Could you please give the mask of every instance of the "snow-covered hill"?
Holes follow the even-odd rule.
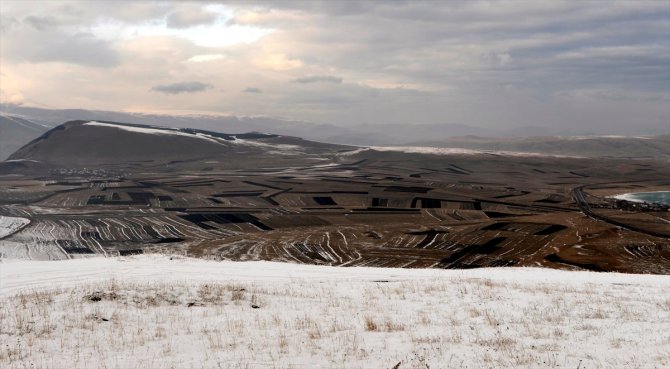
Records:
[[[632,275],[609,273],[571,272],[533,268],[508,268],[465,270],[424,270],[324,267],[266,262],[221,262],[152,255],[120,258],[98,258],[51,262],[3,260],[0,270],[0,366],[10,368],[36,367],[101,368],[153,367],[292,368],[660,368],[670,367],[670,276]]]

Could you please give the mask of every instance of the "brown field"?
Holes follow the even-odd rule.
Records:
[[[127,166],[109,166],[100,171],[53,171],[47,176],[0,176],[0,215],[30,217],[31,224],[0,241],[0,252],[9,257],[53,259],[163,251],[210,258],[237,260],[268,260],[348,266],[467,268],[501,266],[543,266],[555,268],[646,273],[670,273],[670,218],[667,212],[633,212],[607,208],[609,195],[649,189],[670,189],[670,169],[667,163],[658,161],[568,158],[529,156],[412,154],[366,150],[357,153],[333,152],[327,155],[275,156],[261,166],[242,155],[234,160],[203,160],[156,165],[138,162]],[[584,215],[573,198],[573,189],[580,187],[594,214]]]

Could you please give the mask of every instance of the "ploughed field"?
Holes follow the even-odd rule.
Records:
[[[670,169],[665,162],[657,161],[497,155],[492,153],[436,155],[335,147],[321,154],[275,153],[260,161],[248,156],[159,163],[137,161],[130,164],[73,170],[55,169],[38,174],[0,176],[0,214],[13,228],[0,236],[0,252],[4,257],[38,259],[82,258],[97,254],[122,255],[161,251],[185,253],[190,256],[234,260],[267,260],[326,265],[425,268],[467,268],[501,266],[544,266],[553,268],[670,274],[670,218],[667,212],[627,211],[608,208],[606,196],[647,188],[670,189]],[[578,188],[594,214],[585,214],[577,204],[573,189]],[[15,218],[29,219],[29,223],[10,221]]]

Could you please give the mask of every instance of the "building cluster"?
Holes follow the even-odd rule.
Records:
[[[620,210],[631,211],[666,212],[670,211],[670,205],[663,204],[659,203],[637,202],[630,201],[619,199],[614,199],[610,204],[609,208],[620,209]]]
[[[616,209],[626,211],[649,212],[670,212],[670,205],[667,204],[631,201],[622,199],[618,199],[606,197],[597,197],[596,200],[588,202],[591,208],[612,209]]]

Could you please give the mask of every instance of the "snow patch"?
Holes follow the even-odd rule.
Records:
[[[110,258],[98,257],[61,261],[7,260],[0,270],[0,278],[3,282],[0,295],[19,291],[27,287],[38,288],[69,287],[84,280],[88,282],[103,281],[111,278],[123,280],[144,281],[197,281],[201,282],[238,280],[255,281],[290,281],[296,278],[305,278],[311,280],[326,280],[365,281],[376,280],[403,281],[417,279],[452,278],[484,278],[504,282],[531,283],[641,283],[662,286],[667,286],[670,281],[670,276],[590,272],[584,271],[574,272],[552,269],[527,267],[523,268],[481,268],[468,270],[414,269],[369,267],[346,268],[263,261],[212,261],[192,258],[178,257],[173,259],[162,255],[140,255],[136,256]],[[53,285],[51,277],[57,274],[60,285]],[[168,264],[170,273],[165,273]]]
[[[421,146],[371,146],[370,149],[377,151],[384,152],[393,151],[398,152],[424,154],[443,155],[451,155],[456,154],[467,155],[490,154],[506,156],[531,157],[551,157],[574,158],[578,158],[578,156],[572,156],[547,154],[528,152],[500,151],[484,150],[479,150],[460,148],[425,147]]]
[[[177,128],[161,127],[139,127],[113,124],[91,121],[83,124],[85,125],[94,126],[109,127],[137,133],[157,135],[171,135],[202,139],[215,143],[228,145],[233,144],[275,149],[268,153],[283,154],[303,154],[299,150],[302,146],[285,144],[274,144],[251,140],[241,139],[234,135],[231,135],[235,140],[228,140],[199,132],[191,133],[181,131]]]
[[[30,159],[13,159],[11,160],[6,160],[5,163],[22,162],[31,162],[37,163],[41,162],[36,160]]]
[[[571,136],[561,137],[562,139],[569,140],[588,140],[601,138],[610,139],[629,139],[650,140],[654,137],[642,136],[635,136],[613,135],[594,135],[592,136]]]
[[[267,152],[271,154],[284,155],[296,155],[305,154],[301,151],[302,147],[301,146],[288,144],[273,144],[259,141],[255,141],[243,139],[234,136],[235,140],[229,142],[239,145],[243,145],[268,149],[272,150]]]
[[[11,235],[30,223],[30,220],[25,218],[17,217],[0,216],[0,239],[7,237]]]
[[[337,154],[337,156],[351,156],[364,152],[372,150],[372,149],[367,147],[364,147],[357,149],[340,153]]]
[[[121,130],[138,133],[156,135],[171,135],[202,139],[216,143],[221,143],[221,141],[211,136],[200,133],[193,134],[180,131],[178,129],[162,127],[139,127],[116,124],[98,122],[96,121],[91,121],[83,124],[89,126],[96,126],[120,129]]]

